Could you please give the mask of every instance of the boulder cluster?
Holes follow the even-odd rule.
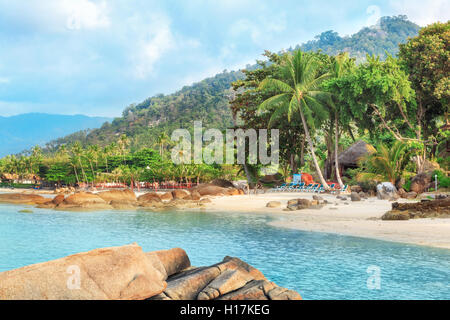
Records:
[[[413,203],[400,203],[396,202],[392,204],[392,210],[388,212],[382,216],[382,220],[406,220],[422,218],[450,218],[450,197],[446,197],[446,198],[434,200],[422,200],[421,202]]]
[[[60,210],[105,210],[112,209],[123,210],[146,209],[167,209],[194,208],[200,207],[210,202],[209,196],[231,196],[244,194],[244,190],[233,188],[226,188],[213,185],[201,185],[193,189],[186,191],[181,189],[163,193],[150,192],[137,197],[133,191],[129,190],[114,190],[95,193],[91,192],[76,192],[69,195],[59,194],[52,199],[46,198],[39,195],[29,194],[0,194],[0,203],[6,203],[36,205],[39,208],[44,208]]]
[[[266,279],[261,272],[237,258],[227,257],[220,263],[207,267],[192,267],[189,258],[184,250],[178,248],[145,253],[137,243],[120,247],[98,249],[54,260],[0,273],[0,298],[10,300],[174,300],[302,300],[297,292],[280,287]]]

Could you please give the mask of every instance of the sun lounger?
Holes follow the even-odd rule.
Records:
[[[305,186],[305,183],[303,182],[299,184],[294,188],[294,191],[298,192],[302,191]]]
[[[287,187],[287,183],[285,183],[281,185],[274,188],[270,189],[271,192],[278,192],[285,189]]]

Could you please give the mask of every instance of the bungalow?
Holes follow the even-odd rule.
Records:
[[[348,149],[344,151],[338,156],[339,166],[339,172],[343,175],[347,169],[353,169],[358,168],[358,161],[365,156],[372,153],[376,152],[376,149],[371,145],[361,140],[353,144]]]

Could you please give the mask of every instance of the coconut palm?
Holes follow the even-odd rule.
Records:
[[[396,141],[392,147],[390,148],[383,144],[378,145],[376,152],[366,156],[360,160],[360,165],[363,169],[362,173],[358,174],[357,179],[364,180],[374,180],[379,182],[388,181],[395,185],[404,175],[406,166],[410,160],[411,152],[407,144],[401,141]]]
[[[81,142],[76,141],[73,145],[71,149],[72,152],[74,156],[77,160],[79,164],[84,178],[87,185],[88,180],[87,179],[86,173],[85,173],[81,159],[84,153],[84,150],[80,143]]]
[[[123,158],[123,162],[125,165],[125,156],[128,145],[129,147],[130,141],[126,134],[122,134],[118,142],[119,147],[121,154]]]
[[[335,147],[334,149],[336,178],[342,190],[344,186],[341,178],[339,170],[338,152],[339,144],[339,128],[340,120],[339,115],[342,110],[339,105],[335,102],[334,95],[329,103],[330,111],[330,115],[334,115],[335,139]],[[331,73],[332,77],[337,79],[341,77],[347,73],[353,66],[352,61],[349,57],[348,53],[344,53],[335,57],[331,66]]]
[[[161,157],[163,156],[164,146],[167,142],[168,144],[169,139],[168,135],[164,132],[160,134],[157,139],[157,142],[159,146],[160,155]]]
[[[327,114],[324,101],[329,100],[330,95],[320,89],[322,82],[328,78],[329,74],[319,74],[320,65],[314,55],[303,53],[300,49],[291,54],[287,54],[283,57],[280,69],[281,79],[267,78],[260,84],[259,89],[266,90],[277,93],[262,103],[259,107],[259,111],[269,111],[273,112],[270,122],[287,114],[289,123],[294,113],[298,112],[300,116],[314,166],[321,182],[325,189],[329,191],[329,187],[324,178],[316,156],[313,142],[310,135],[309,126],[314,126],[315,120],[325,119]]]

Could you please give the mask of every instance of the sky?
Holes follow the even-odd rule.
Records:
[[[31,112],[40,112],[60,114],[81,114],[112,117],[120,116],[123,109],[132,103],[138,103],[155,94],[170,94],[183,87],[225,70],[237,70],[259,59],[264,50],[279,51],[313,39],[316,35],[328,30],[338,31],[341,36],[355,33],[365,26],[373,26],[381,16],[405,14],[412,21],[422,26],[438,21],[448,21],[450,14],[450,0],[400,0],[316,1],[292,0],[275,1],[263,0],[11,0],[0,0],[0,117]]]

